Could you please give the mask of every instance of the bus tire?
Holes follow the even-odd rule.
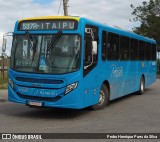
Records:
[[[138,94],[140,95],[144,94],[145,85],[145,81],[143,75],[140,80],[139,87],[139,88]]]
[[[106,85],[103,84],[101,88],[99,96],[99,100],[98,104],[92,106],[93,111],[94,110],[98,110],[102,109],[107,105],[109,104],[109,91]]]

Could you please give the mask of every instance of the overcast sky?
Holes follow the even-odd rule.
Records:
[[[107,23],[113,25],[114,25],[127,29],[131,30],[137,24],[132,23],[128,20],[133,17],[132,16],[131,14],[132,10],[130,7],[131,3],[137,6],[141,5],[144,0],[98,0],[100,1],[94,0],[69,0],[69,15],[79,16],[89,18],[102,23]],[[13,32],[15,21],[19,19],[37,16],[44,16],[57,15],[59,6],[60,4],[60,0],[0,0],[0,46],[1,48],[3,34],[7,32]],[[63,8],[61,5],[61,9],[59,15],[63,15]],[[11,49],[8,49],[8,53],[9,51]],[[0,52],[1,54],[1,50],[0,48]]]

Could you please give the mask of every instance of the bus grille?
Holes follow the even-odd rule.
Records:
[[[37,83],[51,84],[61,84],[65,82],[62,80],[56,80],[46,79],[42,79],[30,78],[16,77],[15,79],[18,81],[24,82]]]
[[[23,95],[19,93],[17,93],[18,96],[23,99],[31,100],[40,101],[44,101],[45,102],[46,101],[51,102],[55,102],[61,99],[63,97],[59,96],[58,96],[54,98],[45,97],[33,96]]]

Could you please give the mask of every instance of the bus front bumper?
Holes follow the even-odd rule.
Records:
[[[20,103],[21,104],[25,104],[31,106],[36,106],[36,105],[40,107],[44,107],[59,108],[77,109],[81,109],[84,108],[84,98],[80,95],[82,94],[79,94],[78,90],[74,90],[61,98],[51,102],[52,101],[42,101],[34,99],[34,97],[31,97],[31,99],[27,99],[23,98],[16,93],[9,84],[8,86],[8,100],[12,102]]]

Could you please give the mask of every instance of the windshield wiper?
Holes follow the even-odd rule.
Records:
[[[28,37],[29,46],[32,51],[33,51],[32,62],[34,61],[34,57],[36,52],[36,45],[37,41],[34,41],[34,40],[33,36],[28,32],[30,31],[26,31],[26,33]],[[31,41],[32,39],[33,43],[32,45]]]
[[[56,35],[52,37],[51,42],[48,46],[47,49],[47,51],[50,51],[51,49],[51,52],[53,48],[59,40],[63,32],[62,31],[58,31]]]
[[[30,49],[33,50],[33,46],[31,42],[31,39],[33,42],[33,36],[28,32],[30,31],[26,31],[27,36],[29,44]]]

